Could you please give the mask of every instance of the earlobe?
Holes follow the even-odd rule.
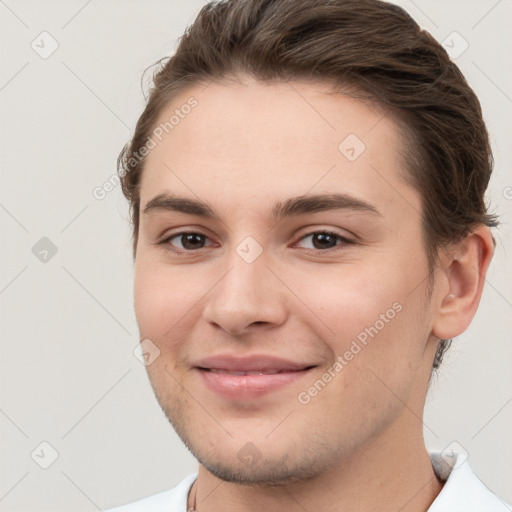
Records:
[[[445,278],[448,284],[448,292],[439,298],[439,305],[432,329],[432,334],[439,339],[450,339],[459,335],[467,329],[477,310],[481,297],[486,274],[494,251],[494,240],[488,227],[482,225],[475,229],[462,240],[447,254],[444,268]]]

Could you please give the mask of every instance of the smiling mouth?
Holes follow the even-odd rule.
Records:
[[[208,368],[198,368],[201,370],[208,371],[212,373],[219,374],[231,375],[235,376],[256,375],[262,376],[263,375],[272,375],[284,373],[295,373],[311,369],[314,366],[312,366],[297,370],[282,369],[282,370],[277,369],[273,369],[244,371],[236,371],[220,369]]]
[[[236,402],[248,402],[261,400],[267,397],[273,400],[285,399],[286,395],[281,394],[290,386],[308,376],[316,366],[307,366],[300,368],[266,368],[245,370],[241,369],[206,368],[200,366],[196,368],[203,383],[211,392],[225,400]]]

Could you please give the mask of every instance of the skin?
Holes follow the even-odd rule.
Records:
[[[402,142],[396,123],[378,109],[346,95],[332,95],[326,83],[262,83],[243,76],[239,82],[199,84],[179,94],[160,117],[163,122],[192,95],[199,103],[148,155],[140,187],[141,220],[136,253],[135,304],[141,339],[151,339],[162,353],[147,369],[156,397],[176,431],[200,463],[197,483],[197,507],[199,511],[366,510],[417,512],[426,510],[443,487],[434,474],[423,440],[423,409],[437,341],[463,333],[476,312],[486,271],[492,255],[492,238],[487,228],[479,226],[466,239],[443,250],[430,295],[428,288],[428,264],[421,231],[422,196],[403,179]],[[306,376],[257,400],[230,400],[207,389],[192,365],[197,359],[228,352],[239,356],[264,353],[317,366]],[[293,196],[335,192],[348,194],[371,204],[379,213],[345,209],[319,212],[276,220],[271,215],[274,204]],[[402,308],[323,389],[305,405],[296,398],[331,368],[337,357],[350,349],[352,341],[397,302]],[[145,204],[163,192],[204,201],[220,216],[218,220],[172,211],[156,210],[144,215]],[[337,148],[348,134],[355,134],[367,147],[352,163]],[[263,248],[260,257],[248,264],[235,249],[249,235]],[[334,236],[334,249],[321,248],[314,234],[325,229],[354,242],[346,244]],[[182,231],[204,235],[190,250],[179,235],[162,244],[158,243]],[[245,445],[257,461],[248,465],[238,453]]]

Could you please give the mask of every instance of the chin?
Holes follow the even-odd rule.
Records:
[[[265,440],[255,441],[256,445],[251,442],[247,442],[241,446],[230,441],[226,442],[221,441],[205,443],[205,439],[199,439],[176,429],[178,434],[188,449],[200,464],[211,474],[223,481],[245,485],[266,487],[283,486],[317,477],[334,464],[337,459],[336,451],[317,440],[305,440],[301,443],[290,443],[286,447],[281,443],[277,446],[270,446],[266,444],[264,449]],[[257,446],[262,447],[260,451]]]
[[[226,461],[213,461],[201,459],[196,456],[200,464],[208,470],[211,474],[224,481],[244,485],[248,485],[266,487],[275,487],[290,484],[307,479],[314,478],[318,473],[313,466],[306,463],[303,467],[291,464],[291,461],[262,459],[255,463],[253,467],[247,467],[237,461],[236,464],[230,464]]]

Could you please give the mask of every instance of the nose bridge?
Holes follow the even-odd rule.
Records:
[[[271,263],[269,255],[253,237],[248,237],[230,251],[226,264],[226,273],[209,294],[209,300],[203,312],[206,320],[219,326],[233,334],[240,333],[250,325],[254,323],[278,324],[284,321],[285,313],[282,298],[282,291],[279,287],[278,281],[268,267]]]

